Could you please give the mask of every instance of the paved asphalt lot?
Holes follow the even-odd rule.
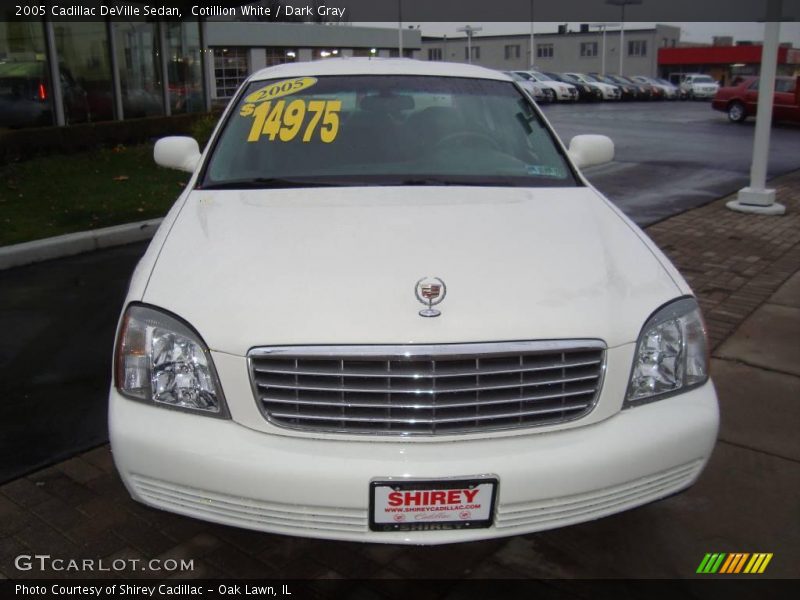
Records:
[[[0,376],[6,396],[0,406],[0,483],[106,441],[106,394],[110,379],[110,359],[116,321],[131,271],[146,245],[140,244],[0,272]],[[717,198],[746,184],[749,169],[753,122],[740,126],[729,124],[723,114],[712,111],[708,103],[646,103],[558,105],[544,107],[548,117],[565,141],[580,133],[608,134],[617,144],[616,162],[586,172],[593,182],[642,226]],[[781,125],[774,127],[770,174],[774,175],[800,168],[800,128]]]
[[[648,225],[733,192],[748,184],[755,121],[749,118],[742,126],[729,123],[725,114],[711,109],[709,102],[662,102],[658,103],[614,103],[544,106],[544,113],[566,144],[577,134],[604,134],[614,141],[616,154],[614,163],[586,170],[586,174],[597,188],[613,201],[640,226]],[[769,174],[771,178],[800,168],[800,127],[790,124],[777,124],[772,128]]]

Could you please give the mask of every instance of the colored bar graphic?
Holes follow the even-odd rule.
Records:
[[[706,553],[696,572],[703,574],[760,574],[764,572],[767,566],[773,557],[773,553]]]
[[[696,573],[713,574],[717,572],[726,555],[725,553],[707,553],[697,570]]]
[[[740,573],[750,555],[749,553],[742,553],[740,558],[737,564],[736,565],[735,573]]]
[[[733,553],[728,555],[728,558],[723,565],[719,572],[722,574],[730,574],[739,573],[744,566],[746,561],[749,557],[749,553]]]
[[[697,569],[696,573],[707,573],[706,568],[709,562],[712,555],[710,553],[706,553],[704,558]]]
[[[727,558],[720,569],[720,573],[726,573],[730,572],[731,567],[735,562],[738,557],[738,554],[729,554]]]

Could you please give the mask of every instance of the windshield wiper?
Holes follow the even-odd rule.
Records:
[[[484,180],[464,179],[465,180],[433,177],[425,177],[423,178],[412,178],[381,184],[388,186],[467,186],[508,185],[512,184],[505,182],[488,182]]]
[[[395,182],[384,183],[383,185],[387,185],[391,186],[395,185],[402,186],[425,186],[432,185],[430,186],[445,185],[459,185],[454,181],[441,178],[431,177],[423,177],[421,178],[411,178],[402,180]]]
[[[316,187],[328,187],[346,185],[346,184],[321,180],[313,180],[285,178],[253,178],[249,179],[239,179],[201,185],[197,189],[208,190],[224,190],[247,189],[280,189],[293,188]]]

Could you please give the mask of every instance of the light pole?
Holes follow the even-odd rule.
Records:
[[[482,30],[482,27],[473,27],[469,25],[464,26],[466,27],[458,28],[457,31],[461,32],[465,32],[467,36],[467,51],[468,63],[471,64],[472,55],[471,50],[471,39],[473,34]]]
[[[618,26],[620,24],[611,22],[609,23],[598,23],[591,26],[597,28],[598,28],[602,31],[601,66],[600,73],[605,76],[606,72],[606,31],[609,26],[614,27]]]
[[[401,58],[403,57],[403,46],[402,15],[402,0],[398,0],[398,57]]]
[[[601,75],[605,76],[606,72],[605,71],[606,49],[606,27],[605,23],[602,27],[602,38],[601,61]]]
[[[768,0],[766,10],[766,19],[764,25],[764,39],[762,48],[755,129],[753,139],[753,152],[750,175],[750,185],[739,190],[736,200],[726,203],[727,207],[736,211],[770,215],[781,215],[785,213],[785,206],[775,201],[776,193],[775,189],[767,188],[767,182],[771,124],[773,111],[774,92],[780,34],[781,0]]]
[[[534,60],[534,54],[535,50],[534,39],[534,30],[533,7],[533,0],[530,0],[530,52],[529,67],[532,71],[535,63]]]
[[[643,0],[606,0],[606,4],[613,5],[621,7],[620,43],[619,64],[619,74],[620,76],[624,75],[623,70],[624,42],[625,7],[628,5],[637,5],[642,4]]]

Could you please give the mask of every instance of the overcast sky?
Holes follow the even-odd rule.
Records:
[[[667,23],[681,28],[681,39],[685,41],[710,43],[714,35],[732,35],[737,40],[761,41],[763,37],[763,23],[723,23],[685,22],[683,23]],[[517,33],[530,33],[529,23],[511,22],[475,22],[468,25],[483,28],[476,36]],[[404,27],[419,25],[423,35],[434,35],[462,36],[463,33],[456,32],[458,28],[468,23],[454,22],[441,22],[417,23],[403,23]],[[781,24],[781,42],[790,42],[796,47],[800,47],[800,22],[790,22]],[[557,31],[558,23],[535,22],[534,33],[553,33]],[[652,28],[656,23],[629,22],[625,24],[626,29],[643,28]],[[397,23],[358,23],[367,26],[397,27]],[[580,23],[569,23],[570,29],[578,31]]]

